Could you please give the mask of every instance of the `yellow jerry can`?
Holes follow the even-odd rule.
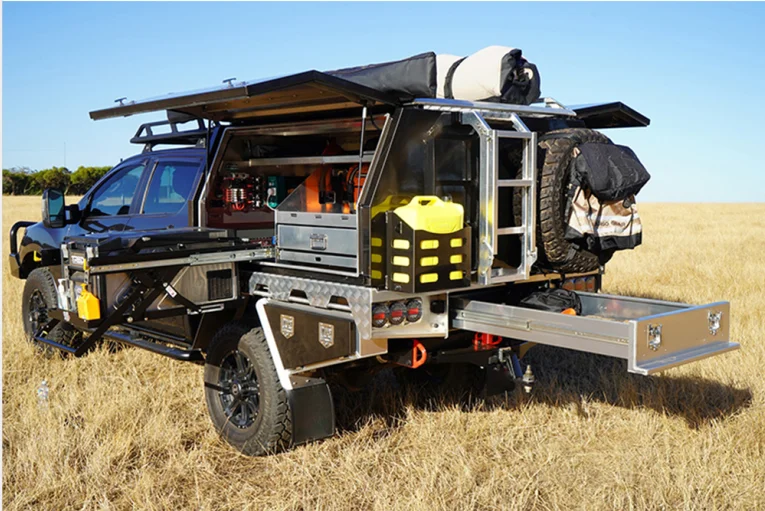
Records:
[[[77,299],[77,309],[79,317],[84,320],[96,320],[100,319],[100,302],[98,298],[87,290],[87,286],[83,284],[81,293]]]
[[[452,202],[446,202],[435,196],[415,196],[409,203],[395,209],[394,213],[413,229],[438,234],[447,234],[462,230],[464,221],[464,209],[462,205]]]

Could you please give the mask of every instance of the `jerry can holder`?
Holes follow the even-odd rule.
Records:
[[[417,293],[469,287],[471,272],[471,228],[467,226],[453,233],[441,234],[413,229],[393,212],[388,210],[385,214],[386,224],[386,249],[385,253],[386,281],[386,288],[393,291],[409,293]]]

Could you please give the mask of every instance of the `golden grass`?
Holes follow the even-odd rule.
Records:
[[[341,429],[336,437],[269,458],[244,458],[217,438],[205,411],[200,367],[177,362],[132,348],[111,355],[103,349],[77,360],[44,360],[23,340],[20,319],[21,282],[3,274],[3,502],[5,509],[183,509],[676,509],[765,509],[765,294],[765,205],[651,204],[642,206],[646,243],[633,252],[617,254],[605,277],[605,291],[699,303],[723,299],[732,301],[732,336],[743,344],[743,350],[648,378],[627,374],[623,362],[539,346],[529,353],[540,381],[531,399],[517,394],[487,402],[464,403],[445,397],[438,402],[398,390],[390,378],[382,375],[369,390],[353,395],[338,393],[336,401]],[[7,254],[6,231],[15,219],[39,217],[39,198],[3,198],[3,253]],[[51,386],[48,408],[38,407],[35,390],[44,378]]]

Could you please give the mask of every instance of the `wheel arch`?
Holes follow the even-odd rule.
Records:
[[[247,298],[242,305],[236,308],[226,309],[219,311],[206,313],[201,316],[197,324],[192,327],[192,348],[201,350],[206,353],[209,345],[216,332],[225,324],[235,321],[243,322],[252,328],[261,326],[261,321],[255,306],[255,301]]]

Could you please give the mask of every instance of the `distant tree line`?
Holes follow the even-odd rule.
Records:
[[[81,195],[91,188],[111,167],[89,167],[81,166],[73,172],[64,167],[56,167],[40,170],[32,170],[26,167],[6,169],[2,169],[2,194],[7,195],[37,195],[47,188],[55,188],[63,190],[65,194]]]

